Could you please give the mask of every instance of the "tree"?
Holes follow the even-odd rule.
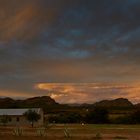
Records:
[[[31,123],[32,127],[34,126],[34,122],[37,122],[40,118],[41,116],[39,114],[32,110],[28,110],[28,111],[24,113],[26,114],[24,114],[28,121]]]
[[[1,120],[0,120],[3,125],[6,125],[8,122],[8,116],[7,115],[3,115],[1,118]]]
[[[82,117],[79,113],[73,112],[74,113],[69,113],[65,114],[67,113],[62,113],[56,116],[49,116],[49,122],[53,123],[51,122],[62,123],[80,123],[82,119]]]
[[[67,118],[68,122],[66,123],[80,123],[81,121],[82,116],[78,113],[74,113],[76,112],[72,113],[71,113],[67,115]]]
[[[109,121],[108,112],[105,108],[101,107],[95,107],[93,111],[89,111],[87,115],[86,116],[86,122],[89,123],[101,124],[102,123],[108,123]]]
[[[132,123],[136,124],[140,124],[140,109],[138,109],[132,113],[131,117]]]

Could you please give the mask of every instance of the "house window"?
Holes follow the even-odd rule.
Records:
[[[18,123],[20,120],[18,116],[16,120]]]
[[[13,121],[12,120],[11,116],[9,119],[9,122]]]

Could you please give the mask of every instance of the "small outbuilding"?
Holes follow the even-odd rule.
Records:
[[[23,109],[0,109],[0,120],[4,119],[3,118],[3,117],[7,117],[7,121],[6,124],[9,125],[30,125],[30,123],[26,118],[24,114],[26,113],[24,112],[30,111],[28,110],[34,111],[40,115],[40,119],[36,122],[35,121],[34,125],[37,126],[43,125],[44,115],[43,110],[40,108],[25,108]],[[0,121],[1,124],[4,122]]]

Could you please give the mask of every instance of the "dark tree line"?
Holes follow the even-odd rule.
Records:
[[[49,118],[49,122],[52,123],[81,123],[98,124],[106,124],[110,123],[115,124],[140,124],[140,109],[136,110],[130,114],[129,115],[119,116],[114,119],[111,119],[109,116],[109,114],[108,109],[107,109],[103,107],[95,107],[95,108],[86,112],[86,113],[82,115],[79,113],[64,113],[53,116],[50,116]]]
[[[97,123],[95,124],[108,123],[109,121],[109,117],[108,113],[109,114],[107,110],[105,108],[99,107],[97,108],[96,108],[93,110],[91,110],[87,112],[83,115],[82,115],[79,113],[69,113],[67,114],[63,113],[55,116],[51,116],[49,119],[49,122],[62,123],[83,123],[81,122],[86,123]]]
[[[108,110],[102,107],[96,107],[94,110],[90,111],[86,114],[85,121],[88,123],[92,123],[95,124],[93,123],[98,124],[109,123],[109,114]]]

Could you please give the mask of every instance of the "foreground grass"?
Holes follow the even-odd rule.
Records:
[[[85,124],[82,128],[80,124],[67,124],[67,126],[81,129],[81,128],[92,129],[100,128],[103,129],[124,129],[122,128],[127,129],[140,129],[140,125],[123,125],[117,124],[119,125],[115,124]],[[62,126],[63,128],[63,126],[61,123],[60,126]],[[59,126],[59,125],[55,125],[58,126]]]
[[[23,136],[13,136],[12,130],[13,132],[14,127],[4,127],[0,126],[0,140],[47,140],[71,140],[92,140],[97,139],[110,140],[121,139],[136,140],[140,140],[140,125],[110,125],[106,124],[102,125],[98,125],[90,124],[92,125],[70,124],[56,124],[58,125],[53,125],[51,128],[46,130],[46,134],[44,137],[38,136],[37,132],[37,128],[22,127],[23,131]],[[66,138],[64,132],[65,128],[67,128],[69,132],[71,137],[70,138]]]

